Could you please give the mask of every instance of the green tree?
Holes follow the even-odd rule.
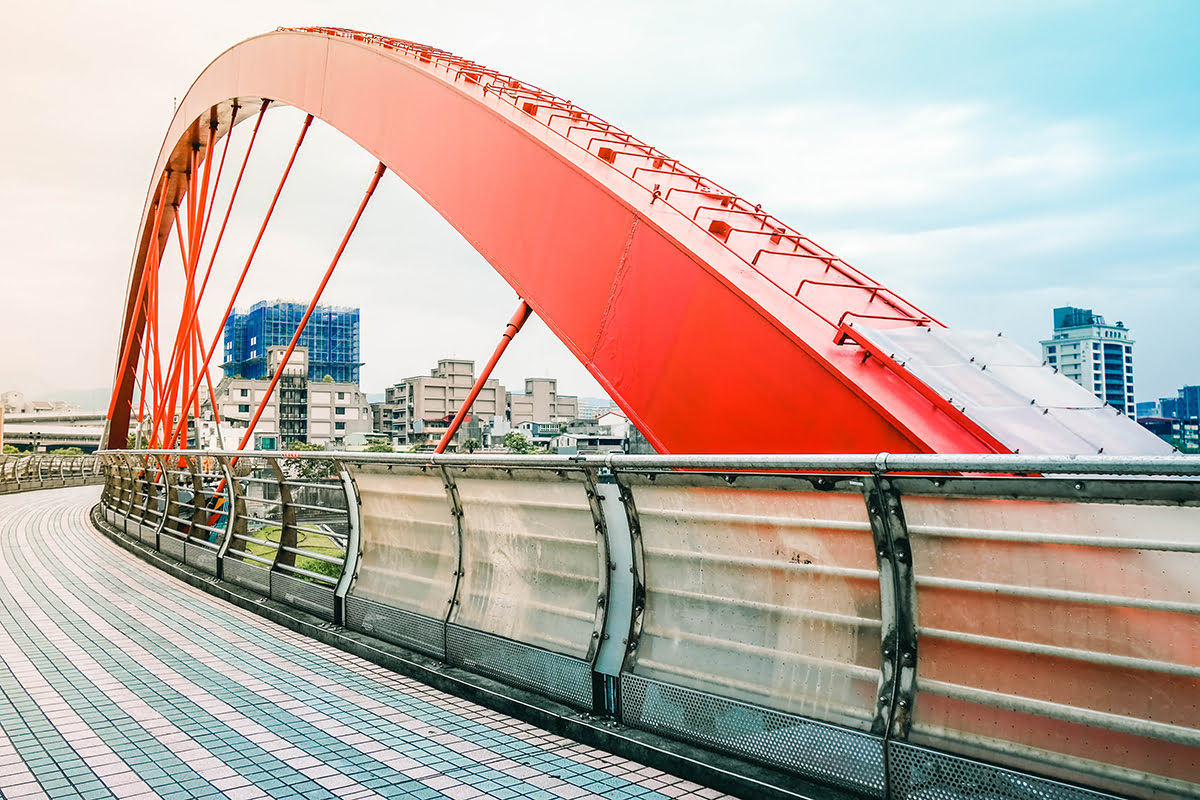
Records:
[[[482,443],[476,438],[470,437],[463,442],[461,446],[462,451],[468,453],[473,453],[482,447]]]
[[[325,374],[322,379],[322,383],[333,383],[335,382],[333,378],[330,374]]]
[[[389,453],[394,452],[393,447],[385,441],[377,440],[369,443],[365,449],[365,452],[378,453]]]
[[[3,454],[15,454],[21,452],[18,448],[10,444],[4,444],[3,447]]]
[[[74,455],[85,455],[84,451],[80,448],[76,446],[67,446],[49,451],[50,453],[61,456]]]
[[[511,431],[505,434],[502,440],[502,445],[508,450],[513,453],[522,454],[527,454],[535,451],[536,449],[532,443],[523,433],[516,431]]]
[[[334,463],[329,460],[321,460],[301,457],[295,460],[289,459],[281,466],[289,478],[304,481],[316,480],[331,477],[334,473]],[[299,452],[317,452],[325,449],[322,445],[298,440],[293,440],[287,444],[287,450]]]

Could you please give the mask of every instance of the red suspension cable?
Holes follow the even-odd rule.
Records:
[[[226,323],[233,309],[247,274],[275,207],[295,160],[297,153],[314,118],[310,113],[306,118],[303,126],[255,240],[241,273],[221,321],[214,333],[213,339],[204,362],[204,368],[207,369],[211,358],[214,353]],[[190,396],[186,402],[191,402]]]
[[[256,425],[266,407],[301,336],[354,231],[386,168],[384,164],[380,162],[349,226],[323,278],[305,312],[271,381],[250,422],[246,432],[236,448],[241,451],[252,437]]]

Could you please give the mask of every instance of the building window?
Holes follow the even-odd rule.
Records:
[[[248,397],[248,389],[242,388],[244,389],[240,389],[240,396],[243,397]]]
[[[341,431],[345,431],[345,422],[335,422],[335,430]]]
[[[337,392],[337,399],[339,400],[343,400],[344,398],[345,393],[343,392]]]
[[[249,404],[238,404],[238,413],[249,413]]]
[[[335,414],[341,416],[345,414],[346,408],[344,407],[335,407]]]

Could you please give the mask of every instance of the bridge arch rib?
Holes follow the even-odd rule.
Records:
[[[153,172],[130,274],[121,342],[133,327],[129,368],[116,377],[112,420],[128,419],[145,310],[137,304],[137,286],[153,249],[163,253],[176,204],[187,192],[186,166],[194,148],[204,151],[209,122],[216,120],[216,141],[257,112],[263,99],[296,107],[336,128],[384,163],[455,227],[548,325],[661,452],[1007,452],[1006,446],[958,410],[845,339],[835,342],[841,322],[863,319],[876,325],[940,327],[940,323],[774,218],[627,134],[549,93],[436,49],[367,34],[329,29],[280,30],[244,41],[224,52],[198,77],[176,110]],[[109,423],[107,447],[124,447],[126,425]],[[165,204],[157,231],[155,208],[165,180]]]

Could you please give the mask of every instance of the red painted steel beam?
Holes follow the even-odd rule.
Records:
[[[218,137],[251,113],[230,117],[231,99],[246,107],[265,97],[301,109],[335,127],[377,157],[415,190],[462,234],[576,356],[659,450],[668,452],[992,452],[997,449],[856,345],[835,343],[837,318],[847,312],[900,318],[898,324],[939,325],[910,304],[765,212],[636,139],[548,92],[436,49],[371,35],[326,29],[305,31],[282,30],[249,39],[224,52],[200,75],[178,107],[153,174],[187,165],[188,146],[215,107],[220,109]],[[838,304],[792,295],[805,278],[865,287],[867,291],[833,293]],[[756,252],[779,238],[799,253],[782,266],[774,255],[751,264]],[[149,249],[162,245],[143,229],[129,279],[135,287]],[[126,312],[126,329],[141,324],[131,300]],[[118,379],[117,398],[124,398],[128,371]],[[125,439],[110,431],[108,444]]]
[[[516,334],[520,331],[532,312],[530,306],[522,299],[517,310],[507,324],[499,342],[492,355],[481,371],[463,404],[459,409],[435,449],[435,453],[443,453],[469,412],[470,408],[490,376],[499,360]]]

